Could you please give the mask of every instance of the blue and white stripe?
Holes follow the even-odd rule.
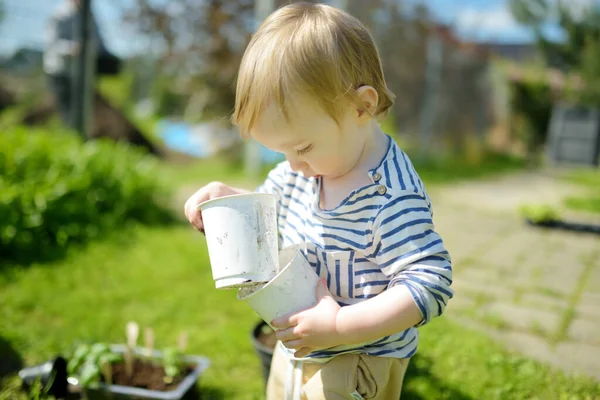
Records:
[[[319,276],[326,279],[330,292],[340,305],[348,306],[376,296],[388,288],[398,285],[406,285],[423,317],[421,325],[440,315],[452,295],[452,271],[450,257],[434,228],[431,202],[420,179],[408,157],[390,137],[387,153],[378,167],[368,172],[373,183],[354,191],[333,210],[322,210],[319,206],[320,180],[306,177],[291,170],[287,162],[282,163],[270,172],[265,182],[257,191],[275,194],[278,198],[278,221],[280,246],[285,247],[296,244],[303,246],[307,259]],[[412,356],[416,351],[418,339],[417,331],[415,327],[372,342],[349,346],[342,346],[312,353],[308,358],[324,362],[336,355],[357,352],[380,356],[403,358]]]

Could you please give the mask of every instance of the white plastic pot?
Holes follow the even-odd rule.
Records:
[[[259,286],[242,288],[238,291],[237,298],[246,302],[268,325],[274,319],[288,314],[308,309],[316,304],[316,289],[319,278],[297,246],[293,246],[281,250],[278,261],[283,268],[279,274],[266,284]]]
[[[251,193],[223,197],[207,201],[198,206],[202,214],[213,278],[217,288],[235,288],[259,282],[268,282],[278,271],[278,260],[277,201],[275,196],[268,194]]]

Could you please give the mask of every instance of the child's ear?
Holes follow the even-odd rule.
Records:
[[[378,103],[378,92],[371,86],[365,85],[356,90],[357,106],[357,117],[361,120],[366,120],[370,119],[375,115]]]

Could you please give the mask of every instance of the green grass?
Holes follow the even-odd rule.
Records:
[[[412,160],[419,175],[427,186],[464,180],[482,178],[504,173],[516,171],[523,168],[524,164],[521,159],[495,154],[488,154],[480,163],[471,164],[459,156],[448,156],[437,159]],[[242,165],[229,162],[223,157],[214,157],[206,160],[196,160],[191,162],[179,164],[172,164],[164,163],[164,170],[173,188],[199,182],[208,182],[214,180],[220,180],[226,183],[231,181],[236,184],[243,182],[252,186],[258,184],[266,175],[269,170],[270,165],[264,165],[262,176],[256,177],[248,177],[245,173]]]
[[[189,331],[189,352],[208,356],[212,361],[212,365],[200,382],[200,387],[210,399],[261,399],[263,387],[260,365],[249,340],[249,332],[258,318],[245,304],[237,301],[233,290],[215,290],[211,276],[204,237],[185,224],[162,228],[133,227],[80,250],[72,251],[63,262],[33,265],[27,268],[5,268],[0,278],[0,303],[3,307],[0,322],[0,366],[11,359],[28,365],[46,360],[58,353],[68,354],[76,341],[96,341],[123,342],[126,321],[135,320],[143,327],[152,326],[155,331],[158,348],[174,345],[181,329]],[[403,399],[471,399],[590,398],[600,391],[600,385],[582,378],[567,377],[536,362],[510,354],[482,334],[467,330],[441,317],[422,329],[421,346],[409,369]],[[17,383],[14,377],[1,385],[0,398],[14,398]]]
[[[210,357],[212,365],[199,383],[205,399],[262,399],[263,387],[260,365],[249,339],[249,332],[259,318],[245,305],[236,300],[234,291],[214,289],[204,238],[186,224],[165,227],[131,227],[84,247],[73,247],[62,261],[23,267],[2,267],[0,275],[0,377],[7,367],[32,364],[46,360],[59,353],[68,355],[77,341],[124,342],[125,323],[131,320],[154,328],[158,348],[174,345],[180,330],[189,332],[189,352]],[[550,393],[556,398],[590,398],[600,390],[600,385],[583,378],[568,377],[538,363],[512,355],[482,334],[465,329],[441,317],[421,330],[421,348],[409,366],[403,399],[547,398]],[[169,186],[174,193],[185,185],[199,187],[213,179],[249,188],[256,186],[263,178],[248,179],[239,165],[233,165],[221,158],[182,164],[162,164]],[[476,167],[458,157],[415,162],[417,170],[428,185],[478,177],[514,170],[523,167],[519,160],[490,155]],[[0,384],[0,400],[16,398],[19,384],[14,375]]]
[[[565,199],[565,203],[566,207],[574,210],[595,213],[600,214],[600,195],[596,196],[584,197],[570,197]]]
[[[3,316],[0,322],[0,337],[21,355],[27,365],[42,361],[59,352],[67,354],[77,340],[123,342],[126,322],[135,319],[142,327],[150,326],[154,328],[158,348],[175,345],[177,336],[181,330],[189,331],[189,352],[208,355],[214,363],[201,383],[210,392],[221,392],[226,398],[245,399],[258,398],[261,390],[260,369],[249,340],[249,332],[257,317],[235,298],[235,291],[216,290],[212,280],[203,236],[186,225],[168,228],[147,228],[139,227],[118,235],[109,240],[91,245],[85,251],[72,254],[61,264],[36,265],[26,269],[18,268],[6,271],[0,282],[1,287],[0,302],[3,306]]]
[[[588,189],[589,193],[585,196],[573,197],[569,197],[564,200],[564,203],[567,208],[578,211],[588,212],[600,214],[600,169],[577,169],[565,175],[565,179],[571,182],[582,186]]]
[[[265,165],[260,176],[249,177],[244,171],[243,165],[230,162],[225,156],[217,156],[207,159],[201,159],[178,163],[163,162],[162,168],[171,189],[175,190],[183,186],[195,185],[199,187],[203,184],[212,181],[222,181],[233,186],[241,186],[251,189],[257,186],[263,181],[272,165]],[[458,155],[442,157],[438,159],[413,160],[417,172],[427,186],[456,182],[460,180],[477,179],[505,173],[517,171],[525,166],[521,159],[497,154],[488,154],[481,162],[474,165],[468,162]]]
[[[427,184],[451,183],[459,180],[476,179],[483,178],[499,174],[516,171],[524,168],[525,162],[523,159],[506,155],[491,153],[484,153],[480,161],[470,161],[462,155],[457,154],[419,160],[418,157],[412,156],[410,150],[407,151],[411,157],[416,170],[422,179]]]
[[[213,158],[202,160],[195,160],[182,164],[170,164],[166,162],[162,164],[162,171],[166,177],[166,181],[172,190],[176,190],[182,186],[195,185],[199,187],[204,184],[213,181],[220,181],[233,186],[242,186],[254,188],[264,180],[268,171],[266,166],[264,172],[261,176],[253,177],[248,177],[244,171],[243,166],[228,162],[224,157],[214,157]]]
[[[422,329],[420,349],[411,362],[407,375],[402,399],[594,399],[600,389],[600,385],[584,378],[568,377],[537,362],[507,352],[499,345],[482,334],[470,331],[454,324],[441,317]]]
[[[591,189],[598,188],[600,185],[600,169],[575,169],[565,175],[565,178],[571,182],[585,186]]]

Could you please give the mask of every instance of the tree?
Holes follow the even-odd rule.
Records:
[[[600,1],[592,2],[583,9],[575,9],[566,1],[534,0],[509,0],[509,6],[513,16],[520,23],[531,28],[535,34],[540,51],[547,65],[568,72],[574,73],[580,77],[584,83],[577,95],[577,100],[600,107]],[[543,25],[549,21],[557,23],[565,33],[565,40],[560,42],[551,41],[544,34]]]
[[[519,23],[532,26],[535,29],[539,28],[540,24],[548,18],[549,14],[549,3],[545,0],[509,0],[509,8],[513,16]]]
[[[161,49],[158,58],[158,72],[166,90],[174,92],[186,98],[188,108],[192,106],[191,115],[217,116],[221,117],[228,114],[233,107],[235,75],[244,49],[252,29],[254,0],[182,0],[175,2],[157,2],[149,0],[136,0],[135,4],[125,16],[125,21],[135,27],[141,34],[152,39],[153,47]]]

